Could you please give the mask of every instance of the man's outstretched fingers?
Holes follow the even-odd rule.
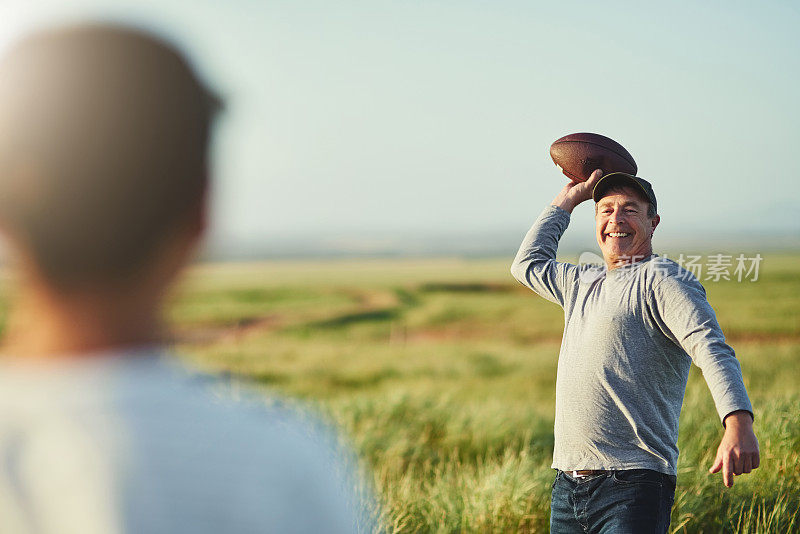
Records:
[[[733,486],[733,468],[730,455],[728,454],[723,454],[723,469],[722,467],[723,479],[724,485],[729,488]]]
[[[718,451],[713,464],[709,471],[711,474],[719,472],[722,467],[722,456],[720,452]]]

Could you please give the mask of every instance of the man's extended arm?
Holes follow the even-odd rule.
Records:
[[[699,282],[693,277],[683,280],[673,277],[661,280],[653,290],[658,318],[669,336],[685,350],[702,370],[725,430],[710,473],[722,471],[724,484],[728,487],[733,486],[733,475],[748,473],[759,466],[758,442],[753,431],[752,408],[743,383],[741,369],[733,350],[726,342],[713,310],[707,300],[705,292]]]

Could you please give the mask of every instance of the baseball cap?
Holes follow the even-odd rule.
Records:
[[[657,201],[651,184],[647,181],[641,178],[626,173],[616,172],[603,176],[595,185],[592,192],[592,197],[595,202],[598,202],[606,191],[612,186],[617,185],[626,185],[642,191],[657,212]]]

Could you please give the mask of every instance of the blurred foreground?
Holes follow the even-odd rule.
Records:
[[[189,274],[171,308],[181,348],[194,365],[216,372],[231,372],[233,383],[272,388],[304,399],[332,418],[355,446],[385,503],[383,520],[390,532],[544,532],[548,525],[556,360],[563,323],[561,310],[520,286],[508,275],[508,260],[405,260],[285,262],[199,266]],[[800,528],[800,427],[795,423],[800,404],[800,256],[765,256],[758,282],[703,282],[730,344],[737,352],[756,413],[756,430],[762,449],[762,466],[726,491],[717,475],[707,475],[722,431],[706,386],[696,367],[691,374],[681,420],[679,478],[671,525],[674,532],[787,532]]]

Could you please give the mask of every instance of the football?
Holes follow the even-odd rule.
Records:
[[[635,176],[638,169],[635,161],[629,152],[621,145],[615,141],[605,136],[593,133],[575,133],[564,136],[553,142],[550,148],[550,154],[554,162],[568,178],[576,182],[586,181],[595,169],[602,169],[604,175],[614,172],[623,172]]]

